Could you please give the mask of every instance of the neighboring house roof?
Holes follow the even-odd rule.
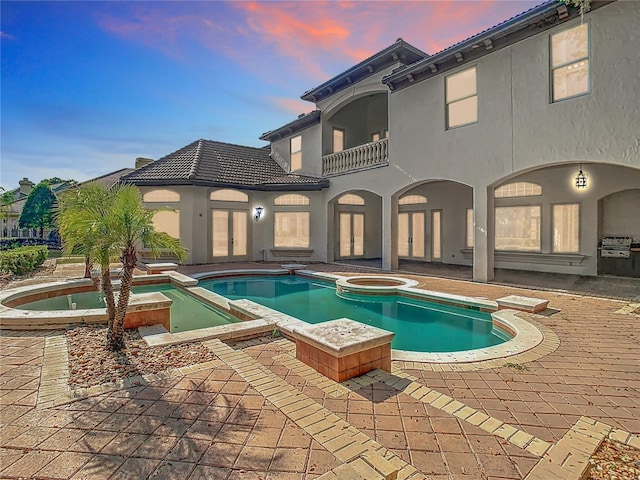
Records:
[[[296,119],[283,126],[271,131],[265,132],[259,139],[272,142],[284,137],[290,136],[302,130],[319,123],[321,114],[320,110],[316,110],[309,113],[301,115]]]
[[[561,0],[551,0],[530,9],[428,57],[405,67],[397,69],[382,79],[383,83],[388,85],[391,91],[396,91],[411,86],[461,65],[549,29],[562,22],[580,16],[579,10],[566,4]],[[592,10],[603,6],[617,0],[593,0],[590,5]]]
[[[200,139],[152,163],[142,167],[123,177],[122,181],[141,186],[195,185],[202,186],[221,186],[255,190],[318,190],[328,187],[329,183],[326,179],[286,173],[270,156],[270,147],[256,148]]]
[[[102,184],[108,188],[110,188],[116,184],[120,181],[122,177],[136,170],[135,169],[129,168],[124,168],[119,170],[112,172],[106,174],[80,183],[79,185],[94,182]]]
[[[320,100],[327,98],[336,93],[378,72],[398,63],[409,65],[428,57],[426,53],[406,42],[402,38],[398,38],[395,43],[366,59],[342,73],[325,82],[319,86],[312,89],[304,93],[301,98],[315,103]]]

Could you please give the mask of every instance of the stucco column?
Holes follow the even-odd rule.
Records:
[[[473,192],[474,224],[473,274],[474,281],[483,282],[487,282],[493,279],[494,275],[494,203],[493,188],[479,187],[474,187]]]
[[[383,271],[390,271],[398,268],[398,264],[397,253],[394,251],[393,246],[394,231],[396,227],[394,218],[397,217],[397,202],[393,202],[391,196],[382,196],[382,267]]]

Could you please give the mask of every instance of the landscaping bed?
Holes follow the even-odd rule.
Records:
[[[602,444],[590,460],[590,468],[588,480],[640,480],[640,450],[636,448],[606,439]]]

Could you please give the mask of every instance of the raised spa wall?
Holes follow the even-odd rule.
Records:
[[[46,311],[21,310],[19,306],[35,301],[61,296],[96,291],[96,284],[90,278],[70,281],[49,283],[33,286],[21,287],[0,291],[0,323],[3,329],[24,330],[62,328],[74,325],[106,323],[108,318],[106,308]],[[162,324],[169,331],[171,327],[170,316],[171,300],[159,291],[140,294],[132,294],[130,300],[125,318],[124,327],[129,328],[158,324]],[[175,272],[154,275],[136,276],[133,280],[133,286],[169,283],[182,288],[198,283],[194,279]]]

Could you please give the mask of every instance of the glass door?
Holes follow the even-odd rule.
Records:
[[[422,211],[418,212],[402,212],[398,214],[398,256],[411,259],[423,259],[425,255],[425,212]]]
[[[364,213],[341,212],[339,215],[339,258],[345,258],[362,257],[364,254]]]
[[[248,258],[248,212],[244,210],[212,209],[212,257],[214,262],[244,260]]]

